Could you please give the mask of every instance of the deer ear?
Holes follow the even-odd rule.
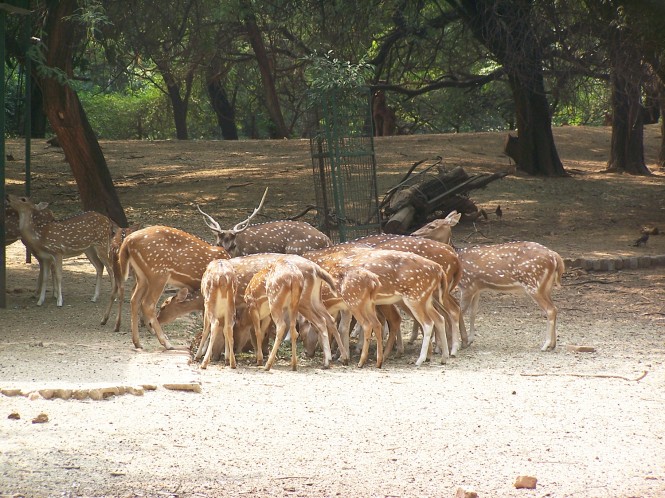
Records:
[[[453,211],[444,219],[446,220],[448,225],[453,226],[457,225],[461,217],[461,213],[456,212],[458,211]]]
[[[47,208],[49,204],[48,202],[43,202],[43,201],[36,205],[36,208],[39,210],[43,210]]]
[[[178,302],[184,302],[188,296],[189,292],[190,291],[186,288],[181,288],[174,297],[177,303]]]

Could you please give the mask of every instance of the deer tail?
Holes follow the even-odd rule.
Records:
[[[327,271],[320,267],[319,266],[316,270],[317,277],[324,281],[336,295],[337,291],[335,282],[332,276]]]
[[[555,253],[556,266],[555,273],[555,277],[554,282],[557,287],[561,287],[562,276],[565,271],[565,264],[561,256],[557,253]]]
[[[129,244],[123,242],[120,247],[118,257],[118,264],[120,271],[121,282],[125,282],[127,280],[129,271],[129,261],[130,257]]]

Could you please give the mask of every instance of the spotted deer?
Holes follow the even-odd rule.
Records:
[[[362,367],[367,359],[372,331],[377,337],[377,357],[376,366],[381,367],[384,359],[381,328],[381,324],[376,314],[376,306],[402,302],[422,328],[424,337],[420,355],[416,361],[416,366],[420,366],[427,358],[433,330],[436,330],[436,336],[441,348],[441,362],[445,363],[449,355],[444,323],[444,318],[439,314],[434,305],[434,299],[440,299],[441,288],[446,276],[441,265],[414,253],[354,246],[353,244],[343,244],[334,249],[307,252],[305,256],[323,267],[337,280],[339,295],[343,303],[354,316],[363,329],[363,345],[358,367]],[[339,306],[339,298],[332,298],[338,302],[324,301],[329,310]]]
[[[451,211],[444,219],[436,219],[428,223],[417,230],[413,231],[410,236],[424,238],[451,245],[452,235],[452,227],[456,226],[461,218],[461,214],[456,211]]]
[[[234,341],[233,328],[235,321],[236,308],[235,306],[237,278],[233,267],[229,260],[217,259],[209,263],[201,279],[201,293],[204,304],[204,324],[202,338],[196,354],[196,359],[200,358],[210,333],[210,344],[215,344],[221,328],[223,332],[225,353],[225,360],[231,368],[236,369],[236,362],[234,352]],[[202,369],[206,369],[210,361],[213,347],[208,347],[201,364]]]
[[[21,234],[19,226],[19,214],[15,209],[10,207],[6,198],[5,201],[5,245],[9,245],[15,242],[21,238]],[[55,220],[53,213],[48,207],[48,203],[41,202],[35,205],[35,209],[32,213],[32,222],[38,232],[46,224]]]
[[[197,206],[198,210],[204,217],[205,224],[216,234],[216,244],[226,249],[232,257],[269,252],[291,254],[301,254],[306,251],[332,245],[330,238],[306,222],[283,220],[253,225],[249,224],[262,208],[268,190],[266,189],[260,204],[247,219],[237,224],[231,230],[224,230],[216,220]]]
[[[450,331],[450,356],[456,356],[460,348],[468,346],[468,340],[459,304],[451,293],[462,277],[462,267],[457,254],[453,248],[447,244],[427,239],[409,236],[384,234],[364,237],[351,242],[380,249],[385,249],[413,253],[440,264],[447,278],[442,281],[440,309],[444,316]],[[414,321],[414,328],[409,342],[415,341],[418,329],[418,323]],[[391,340],[387,345],[387,353],[392,349],[393,341]],[[399,348],[401,338],[398,334],[397,339]]]
[[[235,352],[251,341],[255,352],[260,355],[262,365],[262,356],[263,336],[257,340],[255,334],[250,333],[252,326],[251,318],[246,311],[245,293],[248,285],[257,272],[285,257],[300,269],[305,277],[305,286],[299,307],[299,311],[313,326],[320,338],[324,354],[324,368],[328,368],[331,357],[328,338],[333,335],[339,346],[341,339],[332,320],[321,302],[320,294],[324,283],[329,287],[335,284],[310,261],[295,256],[273,253],[262,253],[232,258],[229,262],[234,269],[237,281],[235,302],[237,314],[237,319],[234,331]],[[199,291],[192,292],[182,292],[165,300],[160,308],[158,318],[162,325],[169,323],[183,314],[204,309],[203,297]],[[221,351],[225,346],[219,341],[208,345],[202,341],[203,348],[212,348],[211,359],[215,362],[221,355]],[[348,351],[340,346],[341,362],[348,364]]]
[[[480,293],[485,290],[492,290],[502,292],[523,292],[532,298],[547,315],[548,326],[542,351],[555,349],[557,340],[556,331],[557,310],[551,298],[552,286],[560,286],[565,267],[564,263],[559,254],[535,242],[511,242],[502,244],[478,246],[461,249],[457,251],[464,270],[459,284],[461,309],[464,314],[470,306],[470,320],[469,342],[473,341],[475,334],[475,317],[477,313]]]
[[[28,198],[11,195],[6,196],[10,206],[17,211],[19,218],[19,228],[23,242],[38,260],[40,271],[38,281],[39,293],[38,306],[45,302],[46,287],[49,271],[53,270],[54,282],[54,291],[57,307],[63,307],[62,286],[62,265],[63,259],[85,254],[96,269],[96,287],[91,301],[95,302],[99,296],[104,267],[113,279],[113,272],[109,258],[110,241],[113,222],[103,214],[92,211],[85,212],[66,219],[50,221],[41,226],[36,226],[33,220],[33,215],[42,209]]]
[[[294,350],[298,334],[295,330],[296,319],[299,314],[312,325],[317,333],[324,352],[324,368],[328,368],[331,358],[329,343],[332,335],[339,346],[342,364],[348,364],[348,348],[343,343],[332,317],[322,302],[322,287],[334,294],[335,284],[331,275],[314,262],[298,255],[284,255],[253,276],[245,292],[245,301],[257,338],[257,343],[262,343],[266,323],[260,322],[270,316],[276,325],[277,331],[275,342],[265,368],[269,370],[274,363],[279,346],[285,335],[287,320],[290,326],[292,349],[292,369],[297,369],[297,360]],[[262,352],[257,348],[257,364],[261,365],[263,361]]]
[[[118,304],[118,308],[114,331],[116,332],[120,331],[122,307],[124,299],[124,282],[122,279],[119,263],[119,253],[121,244],[128,235],[141,228],[141,224],[136,224],[126,228],[118,227],[114,227],[114,232],[111,241],[109,252],[109,258],[113,271],[113,275],[112,282],[113,284],[110,301],[101,321],[101,325],[106,325],[114,302],[117,298]]]
[[[127,281],[130,266],[135,273],[136,284],[130,302],[132,340],[135,348],[142,348],[139,337],[138,322],[140,309],[146,323],[155,333],[160,343],[167,349],[173,349],[160,324],[157,319],[155,307],[167,284],[180,288],[200,289],[201,279],[210,261],[217,259],[229,259],[229,255],[223,248],[211,245],[191,234],[174,228],[163,226],[152,226],[130,233],[121,244],[119,254],[119,264],[122,282]]]

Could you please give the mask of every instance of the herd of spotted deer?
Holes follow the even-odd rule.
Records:
[[[125,282],[132,272],[136,282],[130,301],[130,320],[133,345],[140,349],[139,326],[140,317],[167,350],[173,348],[161,327],[189,311],[203,311],[203,334],[195,357],[205,369],[211,361],[222,360],[235,369],[235,353],[253,348],[258,366],[263,366],[269,324],[275,323],[275,339],[264,369],[270,369],[287,331],[290,335],[292,370],[297,368],[296,339],[300,337],[309,356],[313,356],[319,346],[323,352],[323,368],[329,368],[334,345],[341,363],[349,364],[352,318],[357,321],[361,347],[358,368],[367,362],[371,337],[376,337],[376,366],[380,368],[394,347],[403,354],[400,309],[415,320],[410,340],[415,341],[421,329],[423,340],[416,367],[429,358],[433,349],[440,354],[442,363],[474,341],[474,322],[481,290],[520,291],[532,297],[547,315],[548,326],[542,351],[555,349],[557,310],[551,299],[552,286],[559,285],[565,266],[559,254],[535,242],[514,242],[455,249],[450,244],[451,229],[460,218],[457,213],[438,219],[410,235],[373,235],[334,245],[330,238],[306,222],[284,221],[250,224],[265,202],[266,193],[259,205],[247,219],[226,231],[213,218],[198,208],[217,240],[213,245],[187,232],[166,226],[120,228],[104,215],[91,211],[57,221],[45,203],[36,204],[26,197],[8,195],[5,201],[6,244],[21,240],[39,262],[38,305],[44,304],[48,277],[51,272],[57,306],[62,306],[62,259],[85,254],[98,272],[93,302],[99,297],[104,267],[112,278],[112,294],[101,323],[106,324],[115,300],[118,304],[115,331],[120,329]],[[180,289],[156,308],[167,286]],[[468,334],[462,316],[470,307],[470,326]],[[459,300],[452,293],[457,288]]]

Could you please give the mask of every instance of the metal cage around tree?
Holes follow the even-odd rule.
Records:
[[[314,115],[317,130],[310,139],[313,174],[317,206],[319,228],[336,242],[342,242],[381,231],[376,174],[376,162],[374,148],[370,90],[366,88],[351,90],[332,90],[320,96]]]

